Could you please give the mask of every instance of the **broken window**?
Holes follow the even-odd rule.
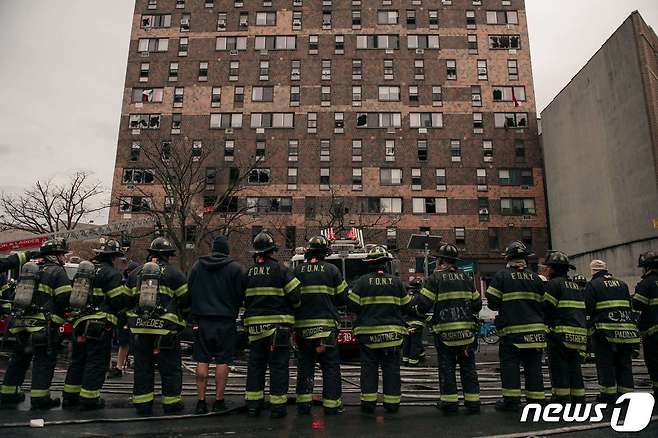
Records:
[[[253,169],[249,172],[248,179],[248,183],[257,185],[262,184],[269,184],[271,180],[271,169],[267,168],[257,168]]]
[[[489,48],[494,50],[501,49],[520,49],[520,35],[489,35]]]

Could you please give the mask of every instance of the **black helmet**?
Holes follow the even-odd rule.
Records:
[[[458,256],[459,254],[458,250],[455,245],[449,244],[444,244],[438,249],[437,256],[444,259],[455,261],[462,261]]]
[[[643,268],[649,268],[653,266],[658,266],[658,254],[654,251],[648,251],[648,252],[641,254],[638,261],[638,267]]]
[[[171,242],[167,238],[163,237],[157,237],[152,241],[148,250],[149,254],[162,255],[175,255],[175,250]]]
[[[548,266],[564,266],[574,270],[576,269],[574,265],[571,264],[568,257],[565,253],[558,251],[552,251],[546,258],[544,264]]]
[[[254,237],[252,245],[254,249],[250,252],[254,254],[262,254],[277,251],[278,248],[272,236],[268,231],[262,231]]]
[[[573,278],[573,281],[580,286],[585,286],[587,283],[587,279],[584,275],[580,274],[576,274]]]
[[[525,259],[529,257],[534,255],[528,249],[524,243],[520,241],[515,241],[510,243],[502,255],[508,260],[521,259]]]
[[[63,239],[52,239],[44,241],[40,248],[40,256],[59,255],[66,254],[68,251],[67,242]]]
[[[371,263],[381,263],[386,262],[392,260],[392,257],[388,251],[382,246],[374,246],[368,253],[366,257],[365,261]]]
[[[330,248],[330,244],[327,238],[323,236],[319,235],[318,236],[314,236],[309,239],[307,246],[307,252],[312,253],[310,252],[317,253],[328,253]]]
[[[113,255],[120,256],[124,255],[124,254],[118,241],[113,239],[110,239],[101,244],[99,248],[92,250],[97,254]]]

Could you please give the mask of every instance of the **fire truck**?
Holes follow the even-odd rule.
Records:
[[[334,240],[331,245],[331,254],[324,260],[339,268],[342,273],[343,277],[349,286],[357,279],[364,274],[368,273],[369,269],[365,259],[369,250],[376,245],[372,244],[361,244],[358,240],[346,239],[344,240]],[[346,305],[338,308],[339,314],[339,325],[338,342],[342,351],[347,352],[352,352],[356,350],[357,346],[357,340],[352,331],[353,325],[357,316],[347,310]],[[301,247],[295,249],[295,254],[291,260],[291,268],[295,268],[304,261],[305,248]],[[396,261],[387,263],[387,272],[391,273],[396,272],[395,267]]]

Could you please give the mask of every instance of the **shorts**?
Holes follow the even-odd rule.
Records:
[[[232,363],[235,352],[235,348],[237,336],[236,322],[234,318],[224,317],[210,318],[198,317],[198,329],[195,334],[195,339],[193,351],[193,356],[194,360],[201,363],[218,364],[228,364]]]

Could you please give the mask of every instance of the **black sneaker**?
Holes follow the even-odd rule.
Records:
[[[279,419],[284,417],[287,416],[287,408],[274,408],[276,409],[272,409],[270,413],[270,417],[273,419]]]
[[[509,402],[504,400],[498,400],[495,405],[495,409],[500,412],[511,412],[518,413],[520,410],[520,404],[518,403]]]
[[[59,398],[46,398],[44,399],[33,399],[31,402],[31,410],[49,409],[59,407],[61,403]]]
[[[80,404],[80,409],[83,410],[87,411],[104,409],[105,407],[105,403],[104,399],[95,399],[92,401],[81,401]]]
[[[311,412],[311,404],[309,403],[301,403],[297,405],[297,411],[299,415],[309,415]]]
[[[183,403],[184,402],[178,402],[176,403],[163,405],[163,410],[165,414],[171,414],[180,412],[184,411],[185,407]]]
[[[208,413],[208,410],[207,405],[205,400],[198,400],[196,406],[195,411],[195,415],[203,415]]]
[[[122,370],[116,367],[114,367],[110,369],[107,374],[107,378],[111,379],[120,378],[124,375],[123,374]]]
[[[226,403],[224,399],[220,399],[222,400],[215,400],[212,407],[212,411],[215,412],[223,412],[227,410],[228,408]]]

